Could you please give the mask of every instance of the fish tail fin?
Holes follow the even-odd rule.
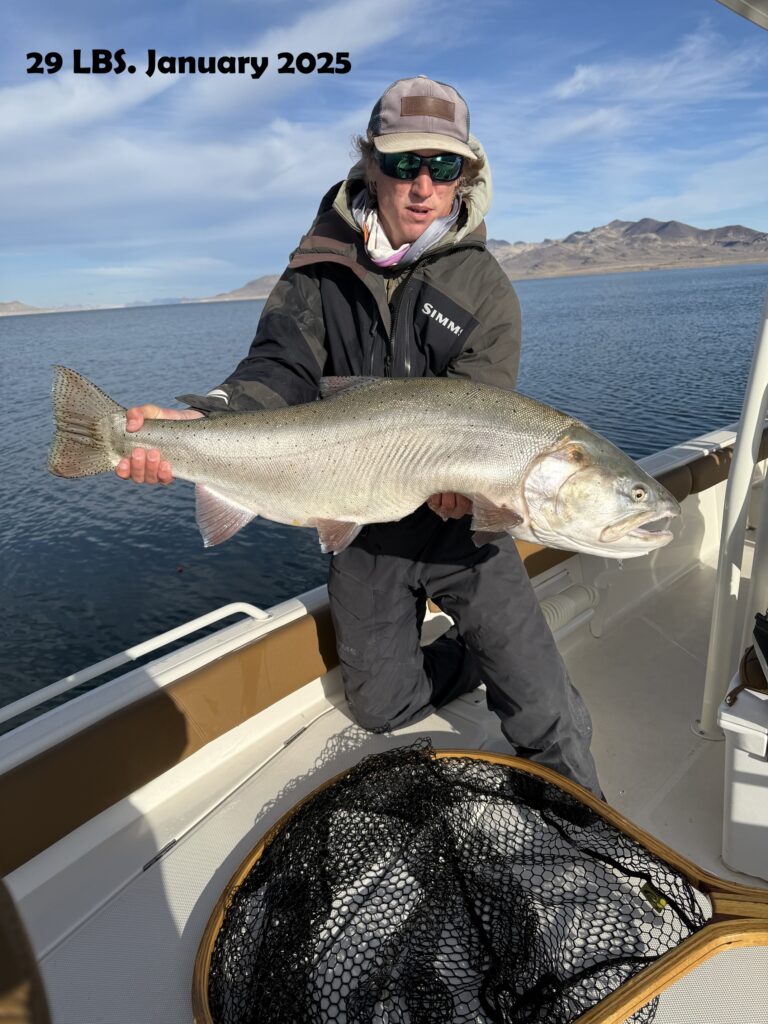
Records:
[[[55,366],[52,394],[56,430],[49,454],[48,467],[53,474],[69,478],[90,476],[111,470],[117,462],[109,436],[109,429],[106,418],[126,410],[85,377],[63,366]]]

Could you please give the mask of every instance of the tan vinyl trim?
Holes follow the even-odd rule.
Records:
[[[693,485],[693,474],[690,465],[686,464],[661,473],[657,477],[658,481],[664,485],[673,495],[680,503],[687,498],[692,491]]]
[[[327,609],[291,622],[247,646],[118,711],[4,774],[0,788],[0,817],[5,837],[0,845],[0,876],[9,873],[80,825],[177,764],[213,740],[337,665],[335,638]]]
[[[529,577],[534,578],[551,568],[575,556],[575,552],[551,548],[527,541],[517,540],[516,545]]]

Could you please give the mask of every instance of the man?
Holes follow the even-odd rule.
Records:
[[[128,410],[128,430],[139,429],[144,416],[191,417],[219,409],[243,411],[316,400],[320,376],[458,376],[513,389],[519,360],[520,314],[514,290],[485,245],[484,216],[491,199],[491,177],[482,147],[470,134],[467,105],[455,88],[421,77],[396,81],[374,106],[366,136],[357,140],[361,158],[347,179],[324,196],[316,218],[267,301],[250,352],[226,381],[206,396],[183,396],[193,409],[182,412],[147,406]],[[588,712],[568,677],[511,537],[506,535],[478,549],[471,538],[471,502],[465,495],[439,494],[400,522],[368,525],[330,564],[329,595],[347,701],[354,718],[364,727],[381,732],[405,724],[484,682],[488,700],[515,751],[601,792],[589,749],[591,726]],[[141,482],[171,482],[173,468],[156,453],[137,450],[116,469],[119,476]],[[429,596],[456,622],[447,635],[422,650],[418,636]]]

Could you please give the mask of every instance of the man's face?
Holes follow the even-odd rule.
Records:
[[[416,178],[411,181],[402,181],[385,175],[378,166],[374,164],[370,176],[375,185],[379,216],[387,237],[394,248],[413,242],[420,237],[426,228],[438,218],[447,216],[451,210],[458,186],[458,181],[444,183],[432,182],[427,165],[422,166]],[[439,150],[418,150],[420,156],[434,156]]]

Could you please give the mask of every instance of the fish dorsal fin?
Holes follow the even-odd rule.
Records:
[[[379,382],[381,378],[372,377],[346,376],[329,376],[321,378],[320,383],[320,397],[323,399],[331,398],[340,394],[365,388]]]
[[[195,487],[196,505],[196,521],[202,535],[205,547],[214,546],[227,540],[250,522],[257,514],[222,494],[205,485],[199,484]]]
[[[362,528],[361,524],[331,520],[317,519],[312,523],[318,531],[322,552],[338,554],[351,544]]]
[[[473,517],[471,526],[472,530],[480,534],[497,534],[510,531],[524,522],[524,518],[512,508],[496,505],[481,496],[473,496]]]

